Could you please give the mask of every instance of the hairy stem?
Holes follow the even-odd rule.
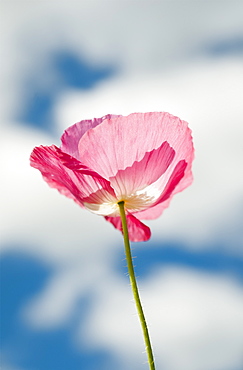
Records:
[[[148,329],[143,311],[142,305],[140,299],[137,285],[134,270],[132,259],[131,251],[128,232],[126,217],[124,204],[124,200],[118,203],[120,211],[120,215],[122,223],[124,242],[125,251],[128,268],[129,277],[136,306],[141,325],[143,333],[144,339],[148,360],[150,370],[155,370],[155,367],[153,355],[151,343],[150,341]]]

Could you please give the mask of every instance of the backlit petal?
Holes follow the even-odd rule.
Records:
[[[115,115],[108,114],[100,118],[95,118],[91,120],[83,120],[71,126],[67,129],[64,132],[61,138],[61,150],[66,153],[77,159],[79,159],[78,144],[81,138],[84,134],[84,133],[90,129],[95,127],[105,120],[114,117],[119,117]]]
[[[173,161],[176,165],[180,159],[185,159],[188,163],[192,163],[189,159],[193,150],[192,146],[191,133],[186,122],[167,113],[135,113],[125,117],[118,117],[104,120],[101,124],[86,132],[79,141],[79,151],[82,162],[106,178],[114,177],[118,172],[132,166],[135,161],[141,161],[146,153],[159,148],[166,140],[175,151],[175,156]]]
[[[104,197],[109,196],[116,196],[108,181],[95,172],[89,169],[76,159],[61,151],[60,149],[53,145],[54,146],[47,147],[41,146],[34,149],[31,155],[30,161],[32,166],[40,170],[45,180],[50,186],[58,189],[62,193],[74,199],[83,205],[83,200],[99,190],[100,190],[100,201],[103,201]]]
[[[185,172],[187,168],[187,163],[184,161],[180,161],[176,166],[173,171],[164,188],[163,191],[156,201],[148,208],[139,212],[135,213],[136,217],[140,219],[154,219],[158,217],[162,214],[163,210],[167,208],[169,205],[172,195],[183,190],[185,185],[189,186],[193,178],[189,177],[190,183],[185,184],[185,183],[181,184],[183,177],[184,179]],[[148,189],[148,193],[153,191],[153,187],[156,187],[156,184],[152,184],[151,189]]]
[[[175,155],[175,151],[171,148],[167,142],[164,142],[159,148],[145,154],[142,160],[138,162],[136,160],[131,167],[128,167],[124,170],[119,170],[116,176],[109,179],[112,187],[114,188],[118,198],[122,198],[135,193],[140,190],[144,188],[158,180],[164,173],[167,169],[171,163]]]
[[[145,241],[149,240],[151,236],[151,232],[149,227],[144,224],[139,220],[131,214],[127,214],[126,219],[127,217],[127,223],[129,236],[129,240],[133,242]],[[114,227],[121,231],[122,231],[122,227],[121,218],[119,217],[108,217],[108,216],[104,218],[113,224]]]
[[[165,201],[169,198],[176,187],[184,176],[187,165],[187,164],[184,160],[180,160],[182,161],[178,162],[168,182],[167,183],[165,188],[163,192],[159,198],[156,202],[155,205],[161,203]]]

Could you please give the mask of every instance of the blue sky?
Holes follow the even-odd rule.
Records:
[[[243,5],[236,1],[189,2],[143,1],[142,5],[136,1],[126,2],[118,0],[114,2],[46,3],[10,1],[3,5],[3,31],[1,37],[4,59],[2,69],[2,106],[1,110],[3,177],[0,271],[1,281],[1,370],[129,369],[138,370],[146,368],[146,358],[129,286],[121,235],[102,219],[80,209],[72,202],[47,187],[37,172],[29,167],[29,155],[34,146],[54,144],[59,145],[59,138],[64,129],[79,120],[101,116],[108,113],[127,114],[137,111],[168,111],[188,121],[193,132],[196,151],[193,186],[174,198],[169,209],[157,220],[149,222],[153,238],[147,243],[133,243],[132,247],[141,295],[152,336],[158,368],[168,370],[242,370],[243,328],[243,239],[241,221],[243,212],[242,175],[242,81],[243,31],[240,14]]]

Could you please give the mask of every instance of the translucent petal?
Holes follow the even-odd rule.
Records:
[[[144,224],[139,220],[131,214],[127,214],[127,223],[129,236],[129,240],[133,242],[145,241],[149,240],[151,236],[151,232],[149,227]],[[122,231],[122,225],[120,217],[105,217],[106,220],[112,223],[114,227],[121,231]]]
[[[90,130],[90,129],[95,127],[105,120],[114,117],[120,117],[118,116],[109,114],[99,118],[95,118],[91,120],[83,120],[71,126],[67,129],[64,132],[61,138],[62,143],[60,148],[64,152],[76,158],[76,159],[80,159],[79,155],[78,146],[79,141],[86,131]]]
[[[83,200],[99,190],[101,203],[104,197],[111,196],[115,197],[115,194],[108,181],[95,172],[91,170],[76,159],[61,151],[60,149],[53,145],[49,147],[40,146],[35,148],[32,153],[30,158],[31,166],[32,166],[40,170],[46,182],[52,187],[56,188],[62,193],[74,199],[83,205]]]
[[[159,179],[164,173],[167,169],[171,163],[175,155],[175,151],[171,148],[167,142],[163,142],[159,148],[146,153],[141,161],[135,161],[132,166],[127,168],[123,170],[119,170],[117,174],[109,179],[112,187],[113,187],[118,197],[123,199],[134,193],[138,194],[138,191],[145,188]]]

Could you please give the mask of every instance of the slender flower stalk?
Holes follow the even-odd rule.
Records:
[[[124,240],[124,244],[129,276],[133,294],[135,302],[143,333],[146,349],[148,360],[150,370],[155,370],[155,367],[153,355],[152,348],[147,325],[140,298],[139,295],[133,264],[132,259],[130,244],[125,211],[125,206],[124,208],[125,202],[121,201],[117,204],[119,205],[120,215],[122,223],[123,234]]]

